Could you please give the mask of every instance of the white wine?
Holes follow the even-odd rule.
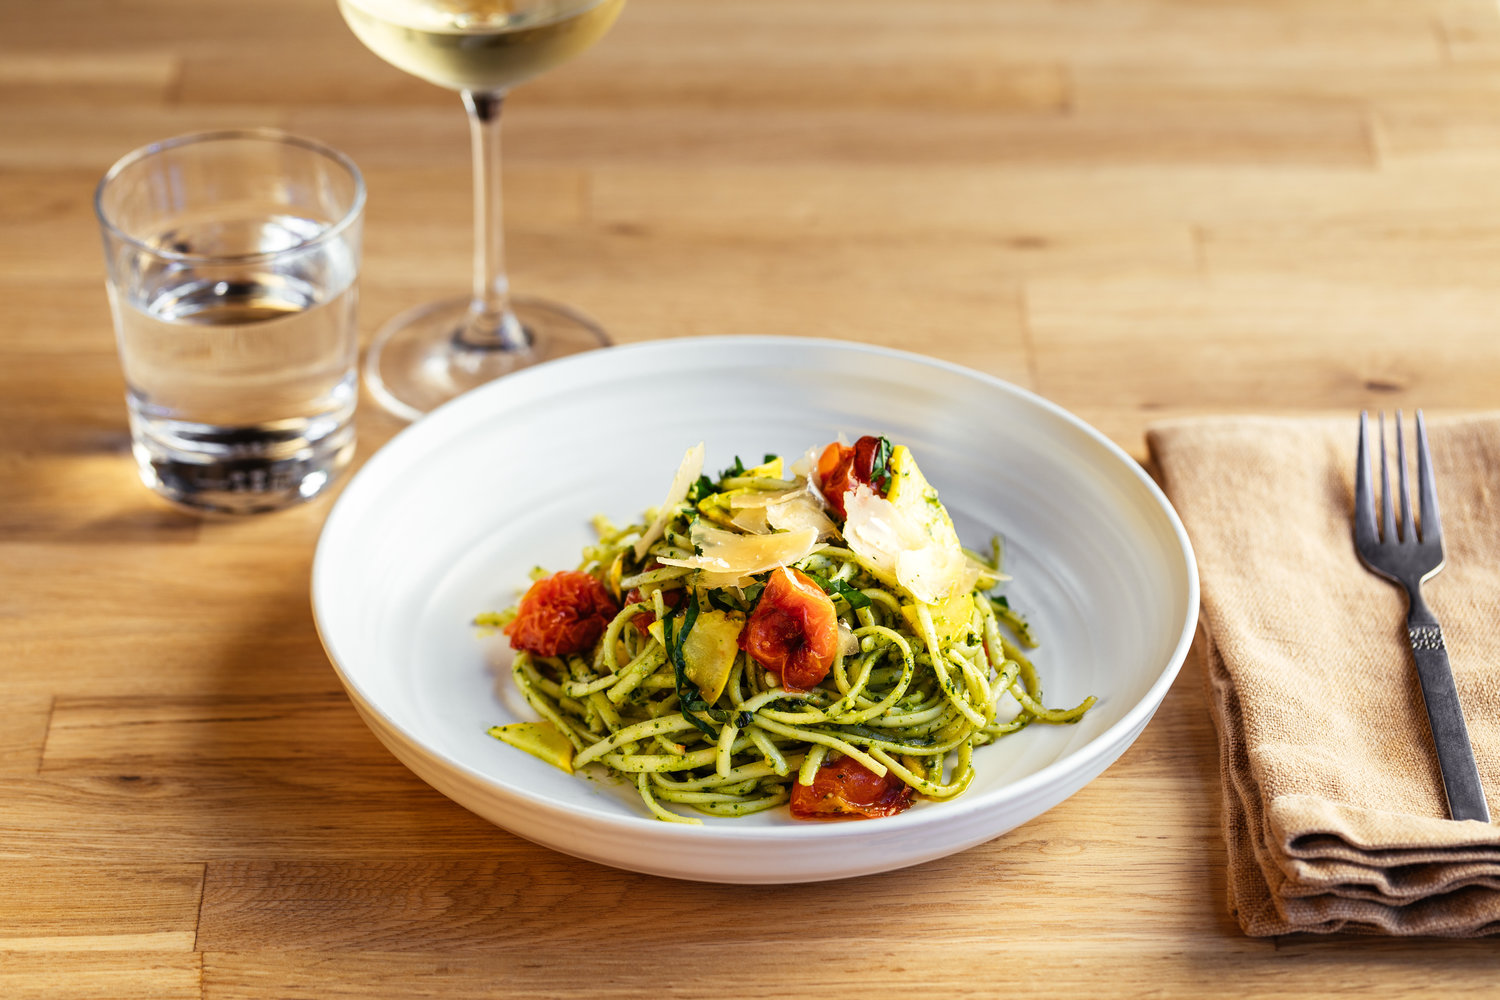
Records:
[[[566,308],[537,300],[511,299],[504,271],[500,181],[500,118],[505,92],[583,52],[602,38],[620,14],[625,0],[338,0],[341,13],[356,37],[378,56],[399,69],[440,86],[463,92],[473,150],[476,238],[471,295],[414,309],[386,325],[372,343],[366,360],[367,381],[374,396],[390,411],[411,420],[463,391],[522,367],[609,343],[600,327]]]
[[[442,87],[479,93],[498,93],[544,72],[587,49],[605,34],[620,13],[625,0],[339,0],[340,11],[355,35],[377,55],[398,68]]]

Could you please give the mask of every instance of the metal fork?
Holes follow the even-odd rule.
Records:
[[[1438,759],[1450,815],[1454,820],[1475,819],[1488,822],[1490,818],[1438,620],[1422,600],[1420,585],[1444,568],[1441,525],[1422,411],[1416,413],[1419,519],[1414,519],[1409,490],[1401,411],[1396,412],[1396,437],[1401,520],[1397,523],[1387,470],[1384,415],[1380,414],[1381,519],[1378,531],[1371,480],[1368,414],[1361,412],[1355,488],[1354,536],[1359,557],[1369,569],[1403,587],[1408,595],[1407,629]]]

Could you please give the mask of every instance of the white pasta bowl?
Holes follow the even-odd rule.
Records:
[[[747,883],[803,882],[854,876],[921,863],[995,838],[1058,804],[1104,771],[1140,735],[1175,678],[1193,636],[1199,585],[1188,539],[1167,500],[1140,467],[1096,430],[1037,396],[989,376],[916,355],[848,343],[787,338],[739,337],[653,342],[602,350],[526,370],[462,396],[399,434],[355,475],[330,514],[317,547],[311,591],[319,634],[353,704],[379,739],[412,771],[452,800],[519,836],[568,854],[629,870],[695,880]],[[486,735],[488,727],[535,717],[512,689],[504,640],[474,628],[474,616],[514,603],[534,566],[558,569],[576,566],[596,513],[626,524],[660,501],[685,449],[702,441],[713,469],[772,452],[794,457],[843,435],[850,441],[870,432],[909,446],[970,547],[984,548],[994,533],[1005,538],[1009,603],[1027,616],[1042,644],[1034,653],[1046,703],[1065,707],[1094,694],[1099,703],[1074,726],[1033,725],[975,753],[976,777],[965,794],[945,802],[921,801],[899,816],[870,820],[806,822],[779,810],[685,826],[651,818],[633,787],[605,778],[568,774]]]

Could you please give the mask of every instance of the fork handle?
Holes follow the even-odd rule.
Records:
[[[1455,820],[1475,819],[1489,823],[1490,816],[1439,624],[1418,595],[1413,594],[1408,620],[1408,633],[1443,781],[1450,815]]]

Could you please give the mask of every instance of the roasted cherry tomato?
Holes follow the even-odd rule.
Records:
[[[813,580],[794,568],[782,567],[773,571],[739,638],[739,646],[764,667],[778,674],[784,687],[794,690],[804,690],[821,683],[831,667],[839,646],[838,622],[833,602]]]
[[[663,603],[665,607],[670,610],[675,608],[681,604],[685,591],[681,589],[662,590]],[[656,617],[653,611],[645,611],[635,617],[632,622],[642,635],[648,634],[649,625],[655,621]],[[652,603],[638,588],[632,588],[625,596],[622,607],[639,602]]]
[[[852,448],[835,441],[828,445],[818,459],[818,474],[824,496],[841,518],[847,517],[844,496],[860,482],[873,487],[874,462],[879,450],[880,440],[877,436],[862,436]],[[876,493],[884,493],[877,488]]]
[[[826,447],[819,457],[817,468],[821,490],[828,503],[842,520],[846,515],[843,496],[852,486],[853,449],[838,442],[833,442]]]
[[[913,789],[890,772],[881,778],[852,758],[846,757],[820,766],[811,785],[794,784],[790,801],[790,809],[793,816],[799,818],[832,818],[853,816],[869,818],[893,815],[906,809],[911,804]]]
[[[517,617],[503,628],[513,648],[545,656],[565,656],[590,650],[619,610],[608,592],[591,574],[579,571],[560,571],[533,584],[519,602]]]

